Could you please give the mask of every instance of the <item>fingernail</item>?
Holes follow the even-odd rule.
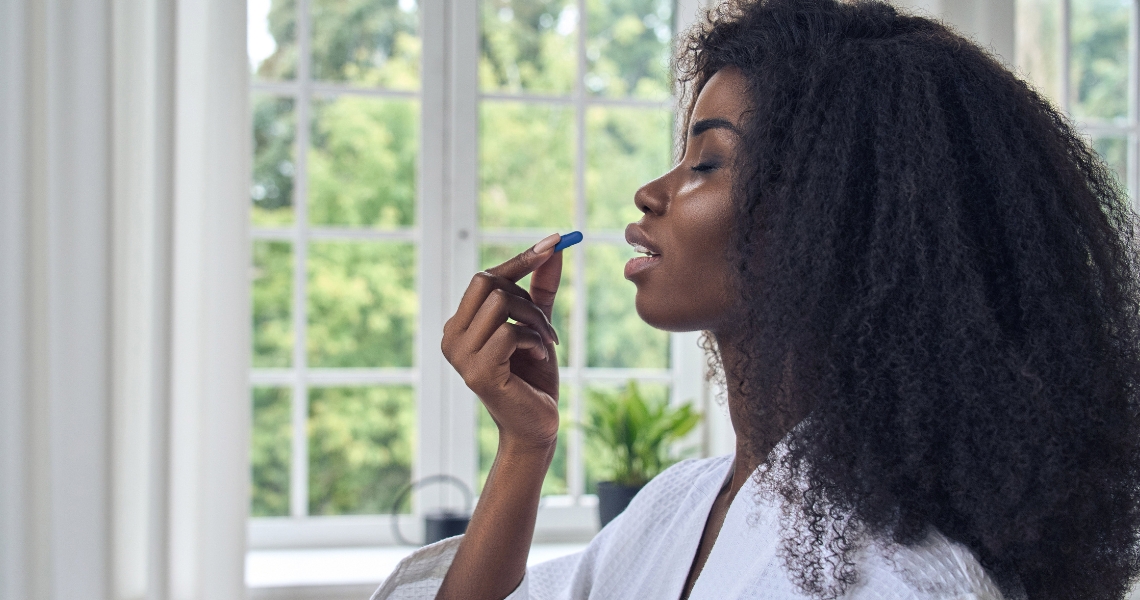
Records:
[[[534,251],[537,255],[543,253],[553,247],[559,240],[561,236],[557,232],[544,238],[533,247]]]
[[[555,345],[559,345],[559,339],[556,331],[551,325],[550,330],[553,335],[554,341]]]

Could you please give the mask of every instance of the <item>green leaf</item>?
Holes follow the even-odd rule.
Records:
[[[701,416],[688,404],[672,408],[665,399],[646,400],[635,381],[630,380],[621,392],[591,391],[588,404],[588,421],[583,426],[588,441],[606,461],[603,476],[623,485],[642,485],[674,462],[669,447],[692,431],[700,421]]]

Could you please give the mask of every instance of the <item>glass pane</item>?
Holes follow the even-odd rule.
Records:
[[[418,303],[416,288],[416,250],[414,244],[399,242],[336,242],[313,242],[309,248],[308,281],[308,315],[307,346],[309,365],[316,368],[347,367],[412,367]]]
[[[586,436],[584,448],[584,460],[586,469],[585,486],[585,493],[596,494],[596,482],[612,480],[614,469],[614,461],[621,459],[615,454],[612,448],[604,446],[596,439]],[[587,421],[591,404],[604,395],[618,394],[625,389],[626,384],[622,383],[605,384],[595,383],[589,385],[586,390],[583,417]],[[638,392],[647,403],[668,402],[669,385],[660,383],[637,382]]]
[[[309,154],[309,221],[315,225],[345,225],[390,228],[413,226],[415,219],[417,157],[419,146],[419,101],[378,99],[355,96],[343,96],[334,101],[315,101],[311,150]]]
[[[479,76],[481,90],[492,92],[524,92],[566,95],[573,89],[576,75],[577,54],[576,47],[578,16],[576,3],[572,0],[482,0]]]
[[[559,391],[560,429],[555,452],[551,465],[544,480],[541,495],[563,495],[568,493],[567,474],[567,439],[569,432],[573,427],[572,414],[568,411],[572,390],[571,386],[562,384]],[[476,494],[481,493],[496,455],[498,446],[498,429],[485,407],[480,403],[477,410],[478,416],[479,473]]]
[[[587,164],[586,179],[588,210],[587,227],[623,229],[629,223],[640,219],[641,213],[632,201],[637,188],[669,171],[671,151],[671,112],[664,110],[594,107],[587,110]]]
[[[418,33],[418,13],[416,0],[312,0],[312,73],[314,79],[349,83],[362,86],[404,90],[419,89],[421,42]]]
[[[287,388],[254,388],[252,392],[253,407],[252,411],[251,462],[252,487],[251,492],[251,516],[257,517],[272,516],[287,516],[289,512],[289,481],[292,431],[291,426],[291,391]]]
[[[1072,111],[1077,117],[1109,119],[1126,117],[1128,109],[1128,49],[1130,10],[1130,0],[1072,0],[1072,54],[1071,59]]]
[[[486,102],[481,105],[479,172],[480,176],[480,225],[485,228],[529,227],[563,231],[572,228],[574,207],[574,114],[572,108],[509,102]]]
[[[252,325],[253,352],[252,366],[257,368],[291,367],[294,337],[292,321],[293,257],[291,244],[286,242],[256,240],[253,244]]]
[[[297,25],[296,21],[297,13],[296,0],[247,0],[248,29],[247,34],[247,46],[251,69],[254,78],[262,80],[276,80],[293,79],[296,75],[297,53],[296,35]]]
[[[590,244],[586,251],[586,274],[588,290],[587,317],[587,367],[624,368],[669,368],[669,332],[652,328],[641,319],[635,308],[636,286],[624,278],[624,264],[637,254],[627,244]]]
[[[415,395],[412,386],[387,386],[381,387],[329,388],[311,389],[309,395],[309,515],[388,514],[402,487],[410,482],[416,427]],[[410,502],[406,499],[399,508],[399,512],[410,513]]]
[[[562,276],[552,313],[551,321],[558,333],[560,343],[555,347],[559,366],[567,366],[572,344],[570,326],[570,316],[572,312],[574,298],[573,253],[580,251],[580,245],[563,251],[564,257]],[[480,269],[485,269],[501,263],[529,248],[532,244],[483,244],[480,248]],[[531,277],[529,274],[516,283],[522,288],[529,291]]]
[[[1101,137],[1093,139],[1093,147],[1100,156],[1116,175],[1118,183],[1122,189],[1126,189],[1128,180],[1127,175],[1127,141],[1125,137]]]
[[[667,99],[670,95],[670,65],[673,2],[669,0],[588,0],[588,33],[587,54],[588,68],[585,80],[586,87],[591,93],[606,96],[629,96],[647,99]]]
[[[1060,50],[1061,29],[1060,24],[1060,8],[1061,0],[1016,0],[1016,61],[1021,74],[1041,93],[1047,97],[1058,107],[1062,106],[1059,68],[1061,63]]]
[[[254,226],[270,227],[291,224],[293,220],[293,186],[295,166],[294,158],[295,116],[293,99],[259,94],[254,94],[252,100],[253,147],[253,173],[251,189],[252,211],[251,219]]]

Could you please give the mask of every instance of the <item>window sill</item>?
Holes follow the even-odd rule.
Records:
[[[400,547],[393,533],[391,517],[387,515],[347,515],[297,518],[279,517],[249,519],[248,549],[256,551],[265,550],[300,551],[319,548],[361,548]],[[596,496],[588,495],[580,497],[577,503],[567,496],[545,496],[538,512],[534,540],[534,544],[574,544],[587,543],[599,530]],[[415,515],[408,514],[398,516],[399,527],[403,535],[412,540],[423,540],[423,518]]]
[[[365,600],[394,569],[397,563],[416,549],[412,547],[391,546],[364,548],[329,548],[294,550],[250,550],[246,556],[245,578],[250,600],[303,600],[319,598],[326,600],[352,599]],[[586,543],[571,544],[534,544],[528,557],[528,565],[550,560],[582,550]]]

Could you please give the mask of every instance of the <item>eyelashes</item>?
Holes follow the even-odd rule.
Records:
[[[719,162],[712,161],[710,162],[703,162],[691,167],[691,171],[703,173],[708,172],[715,170],[720,167]]]

